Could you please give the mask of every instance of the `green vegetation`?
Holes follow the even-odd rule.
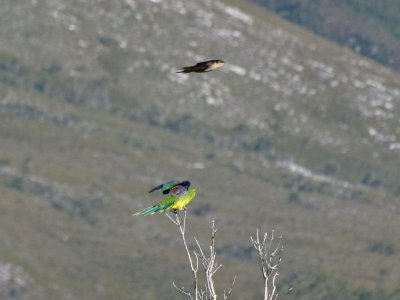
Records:
[[[398,55],[400,48],[400,5],[399,1],[393,0],[380,1],[378,0],[347,0],[325,1],[279,0],[253,0],[256,2],[279,14],[283,17],[312,31],[351,49],[388,67],[398,71],[400,70],[400,62]]]

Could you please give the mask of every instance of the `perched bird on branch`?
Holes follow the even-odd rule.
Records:
[[[198,73],[208,72],[221,68],[226,63],[222,60],[216,59],[218,60],[211,60],[197,63],[197,64],[192,66],[184,67],[177,71],[177,73],[189,73],[193,72]]]
[[[187,204],[192,201],[196,194],[196,190],[192,187],[190,187],[191,183],[186,180],[181,182],[175,181],[170,181],[157,186],[150,190],[149,193],[154,191],[161,190],[163,194],[169,195],[169,196],[157,204],[153,206],[147,208],[132,215],[134,216],[143,215],[143,216],[152,215],[157,212],[162,213],[166,211],[170,210],[176,213],[180,210],[184,209]]]

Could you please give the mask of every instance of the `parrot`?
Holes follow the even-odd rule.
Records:
[[[155,187],[148,192],[151,193],[158,190],[162,190],[163,195],[168,195],[168,197],[163,200],[156,205],[152,206],[133,214],[133,216],[143,216],[152,215],[156,213],[161,213],[165,212],[169,210],[176,214],[180,210],[184,209],[187,204],[192,201],[196,194],[196,188],[190,187],[191,183],[187,180],[179,182],[175,180],[161,184]]]

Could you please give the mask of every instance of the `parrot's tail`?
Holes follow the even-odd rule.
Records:
[[[164,212],[169,209],[172,205],[172,203],[168,203],[170,204],[162,205],[155,205],[151,207],[145,209],[134,214],[132,215],[135,216],[145,216],[152,215],[158,212],[160,213]]]

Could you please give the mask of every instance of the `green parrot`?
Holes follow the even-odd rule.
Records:
[[[157,212],[162,213],[166,211],[170,210],[176,213],[180,210],[184,209],[187,204],[192,201],[196,194],[195,188],[191,187],[190,188],[191,182],[186,180],[181,182],[175,181],[170,181],[155,187],[149,191],[149,193],[161,189],[163,194],[170,195],[159,203],[151,207],[145,209],[132,215],[137,216],[141,215],[143,216],[152,215]]]

